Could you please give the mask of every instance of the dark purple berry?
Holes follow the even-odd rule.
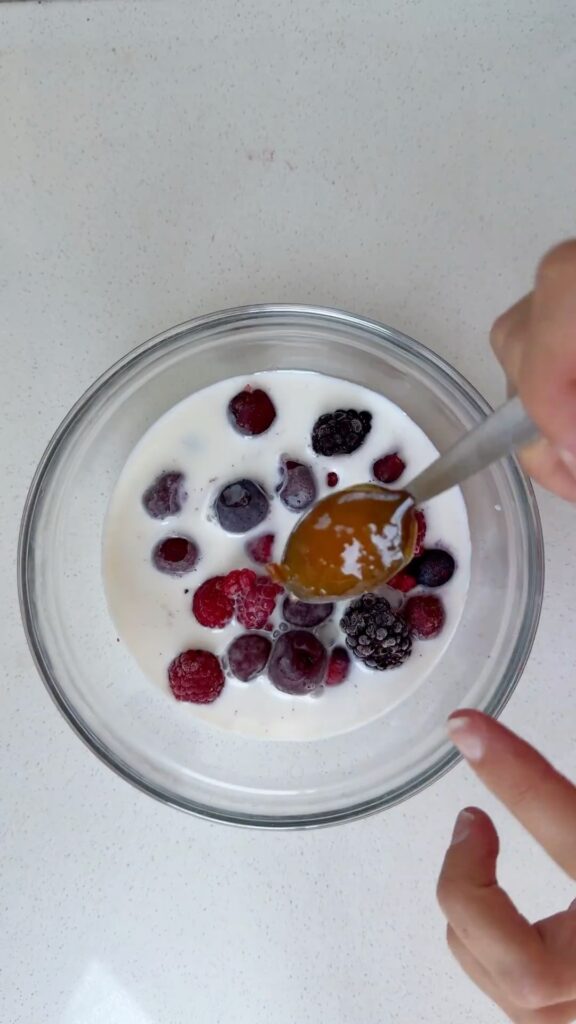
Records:
[[[260,435],[269,429],[276,416],[276,411],[274,405],[266,392],[260,389],[254,389],[247,387],[231,399],[228,406],[229,417],[235,428],[239,433],[249,436]]]
[[[282,607],[283,618],[293,626],[303,628],[313,628],[319,625],[328,619],[332,613],[334,608],[333,604],[328,602],[322,603],[311,603],[293,599],[288,596],[284,601]]]
[[[455,561],[452,555],[441,549],[426,549],[423,553],[414,559],[410,564],[410,571],[420,585],[433,588],[442,586],[450,580],[455,570]]]
[[[179,513],[187,497],[184,487],[184,475],[180,472],[165,472],[157,477],[155,481],[148,487],[143,496],[142,501],[145,509],[150,516],[157,519],[162,519]]]
[[[198,547],[190,538],[179,536],[166,538],[155,545],[152,554],[152,561],[156,568],[161,572],[177,576],[181,576],[195,568],[199,555]]]
[[[281,480],[278,490],[280,500],[290,511],[300,512],[312,505],[316,498],[317,490],[315,479],[312,471],[308,466],[289,459],[283,459],[281,465]]]
[[[219,522],[223,529],[229,532],[238,534],[247,532],[260,524],[267,516],[269,512],[269,501],[261,485],[253,481],[245,479],[240,479],[227,485],[220,491],[215,504],[215,511]]]
[[[326,476],[326,483],[328,487],[332,488],[336,487],[339,481],[339,477],[337,473],[333,471],[329,471]]]
[[[250,681],[263,672],[269,659],[272,643],[268,637],[255,633],[247,633],[239,636],[234,640],[228,650],[228,662],[231,673],[238,679],[244,682]]]
[[[322,683],[326,669],[328,657],[325,648],[315,635],[303,630],[293,630],[280,635],[274,645],[268,667],[268,674],[271,681],[279,690],[291,694],[306,694],[312,692]]]
[[[315,453],[328,457],[353,453],[360,447],[371,430],[372,414],[367,411],[347,410],[339,409],[333,412],[320,416],[314,425],[312,432],[312,448]]]
[[[405,463],[398,453],[394,452],[380,458],[373,463],[372,471],[375,479],[384,484],[391,484],[398,480],[404,471],[406,467]]]

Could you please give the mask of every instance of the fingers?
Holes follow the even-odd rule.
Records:
[[[576,241],[572,240],[555,247],[543,259],[537,272],[534,291],[518,302],[495,322],[491,334],[491,344],[507,376],[510,392],[518,393],[548,442],[537,445],[522,455],[523,466],[537,481],[569,500],[576,500]]]
[[[576,879],[576,788],[531,747],[500,724],[477,711],[457,711],[449,720],[449,731],[453,741],[467,759],[476,773],[492,792],[500,799],[571,878]]]
[[[541,936],[516,909],[508,896],[496,883],[496,860],[498,852],[498,838],[491,820],[478,809],[468,809],[459,816],[450,848],[447,852],[438,883],[438,900],[455,934],[487,974],[505,1002],[525,1009],[535,1009],[576,998],[576,979],[573,962],[569,964],[550,956]]]

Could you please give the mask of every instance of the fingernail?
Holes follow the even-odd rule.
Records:
[[[485,751],[485,746],[482,738],[474,728],[474,721],[465,715],[457,715],[451,717],[448,721],[447,726],[448,732],[452,740],[465,758],[471,762],[477,762],[481,760]]]
[[[462,810],[459,814],[456,820],[451,841],[451,845],[455,845],[466,839],[470,833],[471,826],[474,820],[474,814],[467,810]]]
[[[557,453],[564,466],[573,477],[576,478],[576,456],[573,452],[566,448],[558,448]]]

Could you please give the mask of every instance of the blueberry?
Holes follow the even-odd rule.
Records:
[[[334,609],[334,605],[328,602],[322,603],[313,603],[305,602],[286,597],[282,606],[282,610],[283,618],[293,626],[304,628],[312,628],[320,624],[330,617]]]
[[[228,650],[228,662],[231,673],[238,679],[244,682],[250,681],[262,673],[268,661],[272,645],[268,637],[255,633],[247,633],[239,636],[233,641]]]
[[[195,568],[199,555],[198,547],[190,538],[181,536],[171,536],[157,543],[152,552],[152,561],[156,568],[161,572],[177,576],[181,576]]]
[[[299,512],[303,511],[312,505],[316,498],[317,490],[315,479],[312,470],[304,464],[288,459],[283,459],[281,466],[281,480],[278,490],[280,499],[285,506],[292,511]]]
[[[187,497],[184,487],[184,475],[180,472],[166,472],[159,475],[156,479],[147,489],[142,498],[142,502],[149,515],[154,518],[162,519],[179,513]]]
[[[441,549],[427,549],[410,563],[410,571],[420,585],[433,588],[442,586],[450,580],[455,570],[455,561],[451,554]]]
[[[267,516],[269,512],[269,501],[261,485],[248,479],[240,479],[227,484],[220,492],[216,500],[215,507],[216,516],[223,529],[230,533],[239,534],[244,533],[259,525]]]
[[[328,660],[326,649],[314,634],[303,630],[293,630],[279,636],[274,645],[268,667],[268,674],[271,681],[277,689],[290,694],[301,695],[312,692],[322,683]]]

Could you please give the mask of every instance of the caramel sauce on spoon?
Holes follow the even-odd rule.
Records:
[[[280,563],[269,566],[271,576],[301,600],[328,600],[350,598],[374,589],[395,575],[413,556],[416,541],[417,525],[414,513],[414,500],[407,491],[395,491],[376,484],[360,484],[329,495],[312,507],[299,521],[289,537]]]

